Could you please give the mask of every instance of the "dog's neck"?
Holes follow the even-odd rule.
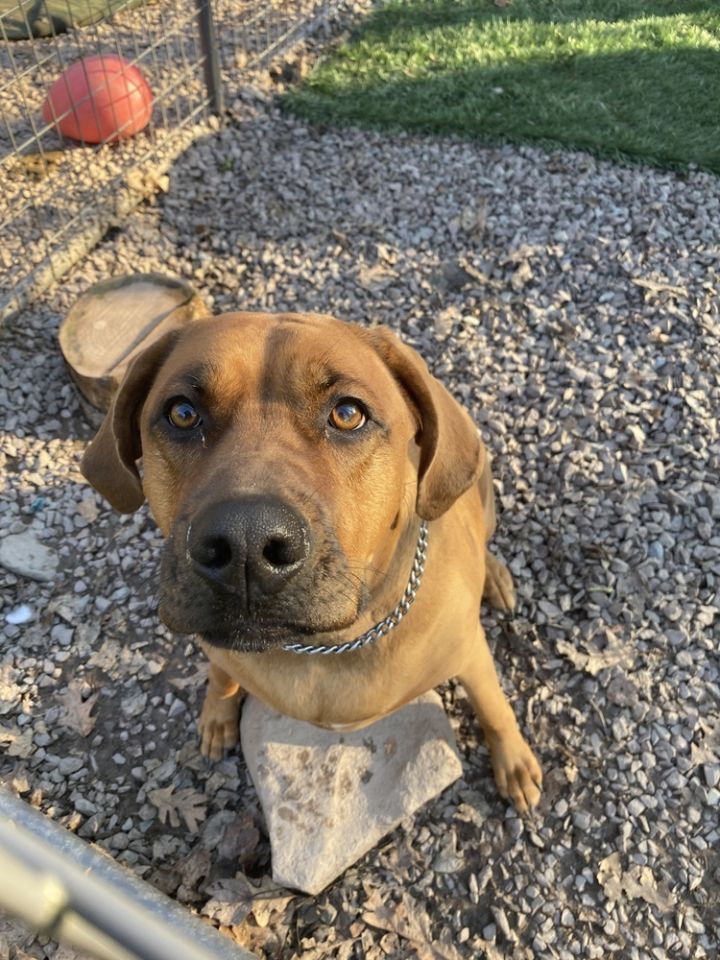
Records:
[[[328,635],[311,644],[296,642],[284,645],[284,651],[296,654],[338,654],[356,651],[374,643],[392,631],[410,611],[421,583],[426,558],[428,535],[427,523],[423,520],[419,524],[415,521],[406,529],[394,554],[390,570],[383,579],[383,588],[353,627],[341,632],[346,636],[340,637]],[[401,568],[407,571],[404,589],[395,585],[399,580]],[[361,625],[367,620],[372,624],[360,633]],[[386,597],[399,597],[392,607],[393,601]],[[390,584],[395,593],[390,593]]]

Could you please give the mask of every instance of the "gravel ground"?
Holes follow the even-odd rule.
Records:
[[[169,192],[137,213],[53,292],[4,332],[0,365],[3,485],[0,537],[29,529],[58,555],[56,579],[43,584],[0,571],[2,777],[13,790],[266,956],[289,958],[623,957],[632,960],[715,957],[720,939],[720,706],[717,646],[720,598],[719,332],[716,281],[720,231],[720,180],[700,172],[680,174],[598,161],[586,155],[311,128],[279,113],[268,89],[247,86],[234,104],[229,125],[192,146],[173,168]],[[272,889],[257,800],[239,755],[206,770],[194,742],[204,672],[193,643],[172,637],[156,620],[153,588],[160,538],[147,512],[119,517],[80,479],[79,454],[91,435],[54,339],[60,317],[89,283],[112,274],[150,268],[190,279],[219,308],[320,310],[365,323],[384,322],[402,333],[473,413],[494,456],[501,517],[495,543],[515,574],[520,606],[512,620],[485,616],[495,654],[522,723],[546,770],[546,790],[539,814],[522,821],[495,793],[488,758],[462,689],[450,682],[442,691],[466,767],[463,778],[316,899]],[[34,940],[18,956],[63,957]],[[24,603],[32,621],[14,626],[5,618]]]

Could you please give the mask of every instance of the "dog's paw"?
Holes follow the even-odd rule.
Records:
[[[224,754],[238,743],[239,737],[239,718],[240,698],[236,696],[220,699],[208,693],[205,700],[198,723],[200,734],[200,750],[202,755],[213,760],[219,760],[223,758]]]
[[[525,813],[537,805],[540,799],[542,786],[542,772],[538,762],[529,746],[518,732],[506,736],[489,743],[491,757],[496,783],[501,796],[511,798],[519,813]]]
[[[514,610],[516,603],[516,599],[512,576],[506,566],[487,550],[486,552],[486,575],[483,596],[491,605],[497,609],[509,611]]]

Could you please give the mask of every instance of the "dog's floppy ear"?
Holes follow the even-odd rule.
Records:
[[[119,512],[130,513],[138,509],[145,500],[136,461],[142,456],[139,420],[142,407],[158,370],[172,348],[179,333],[174,330],[165,334],[134,358],[129,366],[97,435],[86,450],[81,463],[81,473]]]
[[[416,509],[420,517],[430,520],[440,517],[478,477],[484,465],[486,455],[476,427],[468,414],[455,400],[441,383],[431,375],[425,363],[416,352],[404,344],[389,330],[379,327],[371,330],[371,341],[405,393],[418,418],[419,426],[417,441],[420,447],[419,481]]]

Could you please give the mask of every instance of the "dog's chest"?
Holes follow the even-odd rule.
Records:
[[[422,650],[426,645],[415,638],[396,635],[385,649],[375,648],[364,656],[352,658],[344,654],[328,657],[291,654],[246,654],[206,648],[212,660],[247,691],[282,714],[339,732],[357,729],[373,722],[447,679],[451,665],[441,643],[432,645],[433,649]],[[416,640],[408,644],[402,640]]]

